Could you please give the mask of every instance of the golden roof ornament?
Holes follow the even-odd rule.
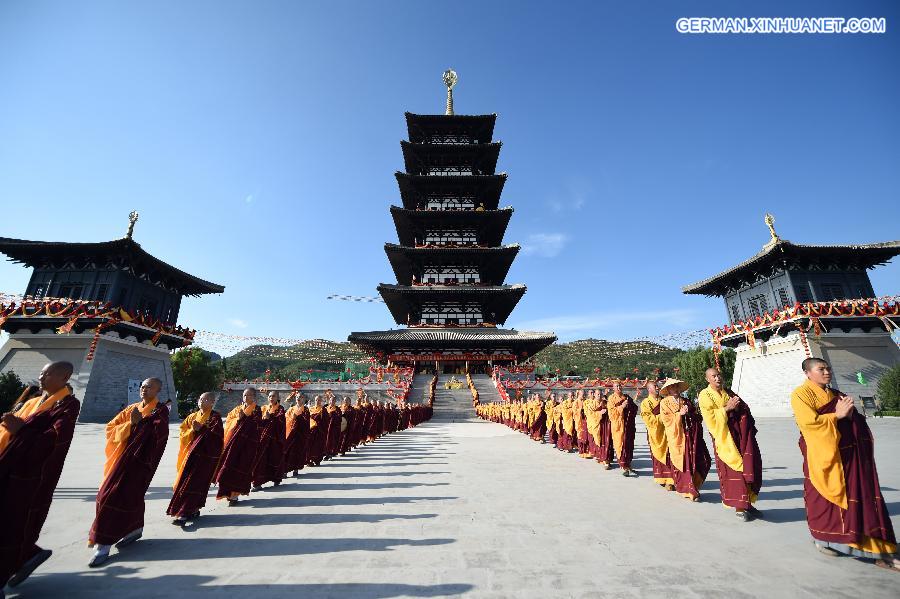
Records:
[[[453,98],[452,90],[458,81],[458,75],[453,69],[448,69],[442,74],[442,79],[447,88],[447,98],[445,115],[454,115]]]
[[[129,224],[126,236],[127,239],[132,239],[134,227],[139,217],[139,213],[134,210],[128,214],[129,220]]]
[[[769,230],[771,238],[766,244],[767,247],[781,241],[783,241],[778,235],[774,227],[775,221],[775,217],[769,213],[765,213],[764,221]]]

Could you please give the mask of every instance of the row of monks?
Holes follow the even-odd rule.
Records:
[[[277,391],[269,392],[266,405],[257,405],[258,390],[250,387],[243,392],[242,401],[223,418],[214,408],[215,393],[205,393],[198,399],[198,408],[181,423],[173,495],[167,510],[174,524],[184,525],[198,517],[213,483],[217,484],[217,497],[235,506],[239,497],[270,482],[278,486],[285,477],[333,458],[384,435],[409,428],[431,418],[432,410],[428,405],[402,405],[370,400],[360,392],[354,405],[348,397],[339,405],[331,391],[308,407],[300,394],[293,391],[286,400],[295,402],[286,410]],[[40,390],[34,397],[23,396],[16,406],[0,418],[0,509],[6,523],[0,530],[0,588],[21,584],[52,552],[37,545],[72,439],[80,406],[67,382],[74,369],[69,362],[56,362],[46,365],[39,376]],[[88,545],[96,549],[89,565],[94,568],[108,561],[111,545],[121,548],[142,537],[145,511],[144,498],[164,452],[169,434],[169,403],[157,400],[162,382],[152,377],[142,382],[139,401],[122,409],[107,425],[103,478],[96,497],[96,515],[88,536]]]
[[[755,422],[748,405],[724,384],[718,368],[706,370],[707,387],[699,393],[696,404],[681,396],[690,385],[675,378],[647,385],[648,396],[637,405],[617,382],[607,396],[599,390],[569,393],[559,401],[554,395],[528,400],[476,405],[476,412],[481,418],[503,424],[566,452],[576,452],[585,459],[594,459],[609,470],[616,461],[624,476],[638,476],[632,466],[638,412],[646,427],[654,482],[693,501],[700,501],[700,490],[711,468],[712,459],[703,435],[704,422],[710,433],[723,504],[744,522],[763,515],[754,506],[762,489],[763,469]],[[826,361],[811,357],[801,364],[807,380],[791,394],[791,404],[800,434],[799,445],[803,461],[805,505],[810,532],[819,551],[831,557],[842,554],[871,559],[880,567],[900,571],[893,528],[879,485],[874,457],[874,439],[864,416],[855,410],[853,398],[830,388],[833,372]]]

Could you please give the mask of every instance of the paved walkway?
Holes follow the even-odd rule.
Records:
[[[177,597],[214,594],[221,596],[380,598],[407,597],[711,597],[897,597],[900,576],[851,559],[825,557],[815,552],[805,525],[796,426],[788,419],[762,419],[758,422],[767,478],[759,506],[767,520],[741,524],[720,505],[714,474],[704,487],[703,502],[696,505],[657,488],[646,474],[650,462],[641,430],[637,452],[638,479],[626,479],[593,463],[537,444],[500,425],[482,422],[431,423],[391,436],[287,481],[277,489],[262,491],[235,509],[213,504],[193,530],[181,531],[165,517],[177,450],[176,428],[148,495],[145,538],[122,551],[99,571],[85,568],[91,552],[84,546],[102,463],[102,426],[80,424],[40,543],[55,553],[17,592],[24,597]],[[896,527],[900,529],[900,418],[873,421],[883,490]]]

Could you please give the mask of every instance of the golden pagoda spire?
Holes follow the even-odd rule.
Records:
[[[129,213],[129,224],[126,236],[127,239],[132,239],[134,227],[139,217],[139,213],[134,210]]]
[[[443,73],[442,78],[444,83],[447,87],[446,115],[454,115],[453,98],[452,90],[458,81],[458,75],[453,69],[448,69]]]

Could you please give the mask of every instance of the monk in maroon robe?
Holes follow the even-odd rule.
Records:
[[[198,410],[189,414],[180,427],[180,445],[176,468],[177,474],[173,489],[173,496],[166,511],[167,515],[174,516],[173,524],[182,525],[199,517],[200,511],[205,505],[214,474],[223,449],[224,431],[221,415],[213,409],[216,400],[214,392],[202,393],[198,400]]]
[[[613,391],[607,398],[607,414],[610,424],[610,430],[617,459],[623,475],[627,477],[636,477],[637,473],[632,469],[631,464],[634,453],[634,443],[636,428],[635,424],[637,413],[637,406],[629,395],[622,393],[621,382],[617,381],[613,383]]]
[[[228,413],[224,427],[224,446],[214,479],[218,483],[217,499],[226,499],[230,506],[236,505],[240,495],[248,495],[251,489],[252,472],[259,442],[259,428],[261,420],[261,411],[256,402],[257,390],[251,387],[243,391],[242,402]]]
[[[163,454],[168,438],[169,409],[166,404],[158,401],[157,396],[163,384],[157,377],[144,380],[140,389],[141,401],[126,408],[107,424],[106,431],[107,441],[104,477],[98,492],[96,502],[96,517],[90,530],[88,544],[97,549],[88,566],[97,567],[108,561],[111,544],[116,544],[119,549],[141,538],[144,524],[145,496]]]
[[[679,395],[689,388],[689,383],[668,377],[660,388],[661,399],[659,416],[665,428],[666,439],[669,455],[671,460],[675,491],[695,502],[700,500],[699,491],[711,468],[711,459],[702,434],[702,418],[692,403]]]
[[[340,446],[340,454],[345,455],[347,451],[351,450],[353,446],[353,425],[356,415],[355,410],[351,404],[349,397],[345,397],[341,407],[342,420],[341,429],[342,427]]]
[[[708,368],[704,374],[709,386],[701,391],[698,398],[699,408],[712,440],[723,505],[735,509],[735,514],[743,521],[747,521],[752,517],[759,517],[762,513],[752,506],[760,493],[762,481],[762,463],[760,451],[756,441],[755,421],[746,403],[730,389],[724,387],[722,375],[717,368]]]
[[[36,544],[47,516],[73,435],[80,404],[70,391],[66,384],[73,371],[73,364],[66,362],[56,362],[45,365],[39,376],[41,394],[29,399],[14,411],[2,415],[0,429],[0,512],[5,520],[0,530],[0,590],[7,582],[14,587],[21,583],[53,553],[49,550],[41,548]]]
[[[310,409],[310,436],[308,446],[308,464],[312,466],[319,466],[325,455],[325,447],[327,423],[327,414],[323,408],[321,398],[316,395],[313,406]]]
[[[611,462],[614,458],[613,440],[611,423],[608,412],[608,399],[600,393],[598,399],[600,410],[599,444],[595,442],[595,452],[594,456],[598,462],[608,470],[612,468]]]
[[[874,439],[864,417],[855,410],[853,398],[830,388],[833,374],[828,363],[818,358],[808,358],[801,364],[807,380],[792,393],[791,404],[801,436],[799,443],[803,458],[804,494],[809,529],[816,545],[822,553],[833,556],[840,553],[874,560],[877,566],[895,571],[900,570],[895,534],[880,488],[874,457]]]
[[[253,491],[260,491],[264,483],[271,482],[276,486],[280,486],[284,473],[284,448],[286,431],[285,410],[280,403],[279,391],[271,391],[268,395],[269,404],[262,408],[259,430],[260,439],[254,464],[252,477]]]
[[[336,404],[334,395],[329,397],[329,402],[325,409],[325,420],[326,424],[325,435],[325,459],[329,460],[335,457],[339,453],[341,436],[341,422],[342,416],[340,408]]]
[[[310,414],[301,396],[297,394],[296,404],[289,409],[286,415],[285,466],[286,473],[293,472],[293,476],[299,476],[299,471],[303,469],[307,462],[307,452],[310,435]]]

